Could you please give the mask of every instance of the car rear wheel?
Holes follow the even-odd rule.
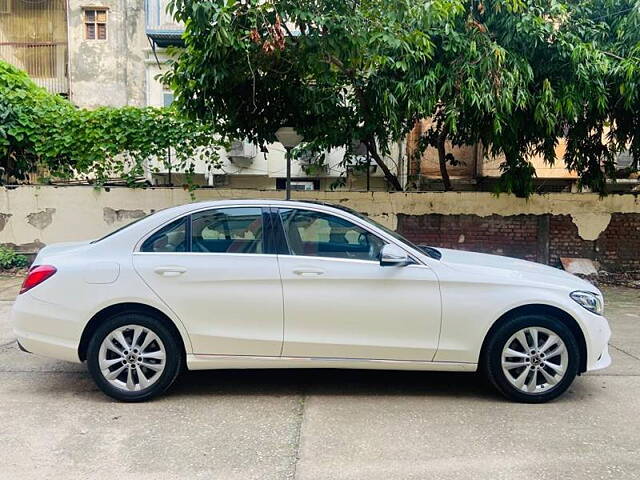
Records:
[[[501,325],[488,341],[484,357],[484,369],[488,378],[501,393],[511,400],[529,403],[543,403],[556,398],[568,389],[578,372],[579,360],[579,350],[576,339],[570,329],[559,320],[543,315],[526,315],[513,318]]]
[[[88,345],[87,356],[88,370],[99,388],[110,397],[121,401],[136,402],[148,400],[162,393],[170,387],[177,377],[182,367],[182,356],[177,339],[163,322],[151,316],[133,312],[119,314],[103,322],[94,333]]]

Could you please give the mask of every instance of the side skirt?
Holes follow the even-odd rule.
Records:
[[[240,356],[216,355],[201,355],[187,354],[187,366],[189,370],[226,369],[314,368],[374,369],[387,370],[413,370],[436,371],[450,371],[473,372],[477,370],[477,363],[447,362],[407,361],[376,359],[319,358],[299,357]]]

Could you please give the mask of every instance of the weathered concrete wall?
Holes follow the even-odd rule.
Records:
[[[596,194],[552,194],[535,196],[527,200],[506,195],[496,196],[484,192],[416,193],[363,192],[293,192],[294,199],[319,200],[344,205],[357,210],[421,243],[510,255],[557,265],[560,257],[586,257],[598,260],[609,269],[640,269],[640,197],[632,195],[613,195],[601,199]],[[33,251],[48,243],[96,238],[136,218],[156,210],[192,201],[187,191],[175,188],[132,189],[116,188],[97,190],[90,187],[21,187],[0,189],[0,243],[13,245],[23,251]],[[283,191],[201,189],[196,192],[196,201],[236,198],[283,198]]]
[[[70,98],[78,106],[90,108],[107,105],[112,106],[142,106],[146,105],[145,90],[145,80],[144,49],[148,47],[145,31],[144,0],[102,0],[94,1],[68,0],[69,28],[69,50]],[[84,35],[83,10],[87,7],[107,7],[107,40],[85,40]]]

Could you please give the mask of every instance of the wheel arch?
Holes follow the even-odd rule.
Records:
[[[581,373],[585,372],[587,367],[587,349],[585,337],[581,327],[574,317],[566,311],[554,306],[543,304],[528,304],[516,307],[504,313],[493,323],[484,337],[480,353],[480,363],[482,363],[485,354],[488,341],[497,330],[502,325],[508,320],[517,316],[534,314],[550,316],[560,321],[567,326],[574,335],[578,344],[580,357],[578,372]]]
[[[85,327],[82,333],[78,348],[78,355],[81,361],[85,361],[87,357],[87,350],[91,337],[102,321],[115,315],[126,312],[145,314],[153,317],[163,322],[175,336],[181,347],[183,358],[186,358],[186,349],[185,340],[173,320],[160,310],[147,304],[132,302],[125,302],[123,303],[113,304],[106,307],[94,314]]]

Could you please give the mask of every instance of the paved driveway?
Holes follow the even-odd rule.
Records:
[[[614,331],[611,348],[615,364],[604,372],[579,378],[567,394],[550,405],[524,405],[505,402],[473,374],[352,371],[249,371],[196,372],[185,375],[169,395],[147,404],[117,404],[101,394],[88,378],[83,366],[35,357],[18,351],[6,318],[18,280],[0,280],[0,377],[0,479],[56,478],[163,479],[368,479],[551,479],[640,478],[640,290],[606,289],[608,297],[607,313]]]

